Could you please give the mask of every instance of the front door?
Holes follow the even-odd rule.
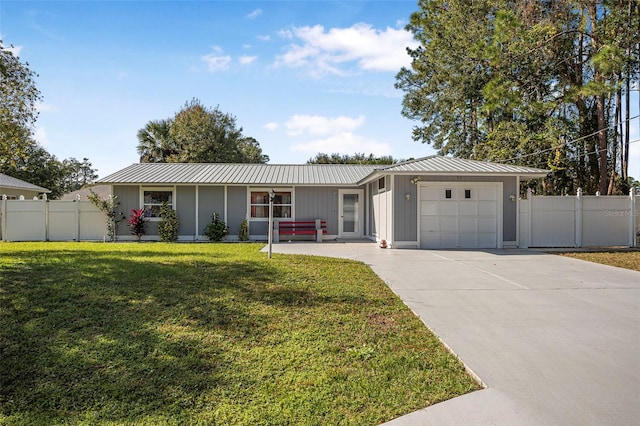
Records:
[[[339,222],[339,236],[343,238],[362,238],[363,232],[364,192],[361,190],[339,190],[339,211],[340,215]]]

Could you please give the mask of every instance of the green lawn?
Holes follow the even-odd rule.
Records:
[[[564,256],[565,256],[607,265],[620,267],[633,270],[640,271],[640,251],[613,251],[595,252],[586,251],[582,252],[577,252],[557,253]]]
[[[275,255],[270,262],[257,244],[208,244],[0,243],[0,424],[120,424],[373,425],[479,388],[460,364],[367,266],[353,261],[312,257]]]

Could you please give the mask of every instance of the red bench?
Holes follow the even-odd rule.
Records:
[[[274,229],[273,242],[278,243],[281,235],[301,236],[309,235],[313,236],[316,242],[322,242],[323,235],[327,234],[326,226],[326,222],[318,219],[314,221],[290,221],[274,220]]]

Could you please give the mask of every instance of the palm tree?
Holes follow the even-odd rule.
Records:
[[[170,162],[172,156],[177,154],[177,150],[170,136],[170,131],[172,119],[164,119],[162,120],[156,120],[148,122],[144,128],[139,130],[137,136],[139,143],[137,147],[137,151],[140,156],[140,162],[145,163],[159,163]]]

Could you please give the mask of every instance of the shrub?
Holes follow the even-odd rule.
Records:
[[[211,223],[206,226],[204,230],[204,234],[208,237],[210,241],[221,241],[227,234],[228,230],[226,225],[224,221],[219,220],[217,213],[213,213]]]
[[[248,241],[250,233],[248,221],[246,219],[241,223],[238,234],[239,240],[240,241]]]
[[[105,214],[106,218],[106,227],[108,240],[112,242],[116,241],[117,235],[117,229],[118,223],[124,219],[125,217],[124,213],[116,211],[120,203],[117,199],[117,196],[110,195],[105,201],[91,189],[89,189],[89,193],[87,197],[89,201]]]
[[[160,211],[161,222],[158,223],[158,231],[161,241],[166,242],[175,242],[178,240],[179,222],[177,214],[175,210],[164,201]]]
[[[128,222],[131,234],[136,236],[138,243],[141,239],[146,232],[146,222],[144,219],[145,209],[131,209],[132,213],[128,220]]]

